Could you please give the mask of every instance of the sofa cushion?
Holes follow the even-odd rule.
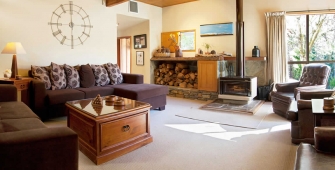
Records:
[[[136,100],[140,100],[149,98],[157,96],[164,95],[168,94],[168,88],[169,87],[160,85],[152,84],[127,84],[123,83],[121,84],[110,86],[114,88],[114,95],[120,96],[131,99]]]
[[[81,91],[74,89],[62,89],[60,90],[47,90],[47,97],[50,105],[65,103],[68,101],[84,99],[85,97],[85,93]]]
[[[117,64],[116,64],[109,63],[105,64],[105,66],[108,72],[109,77],[111,81],[111,83],[112,85],[117,84],[121,84],[123,81],[123,77],[119,68]]]
[[[110,83],[110,81],[107,71],[104,67],[105,66],[100,65],[96,65],[92,64],[91,67],[93,71],[95,78],[95,85],[98,86],[104,86]]]
[[[51,83],[49,75],[49,70],[48,72],[47,68],[38,66],[33,66],[32,64],[31,68],[33,77],[36,79],[40,80],[44,82],[45,86],[46,89],[50,89],[51,87]]]
[[[46,127],[40,119],[36,118],[21,118],[19,119],[8,119],[0,120],[0,126],[3,126],[0,129],[0,131],[7,132],[19,131],[26,130],[42,128],[46,128]]]
[[[14,101],[10,102],[0,102],[0,107],[1,105],[0,112],[0,118],[1,120],[6,119],[10,119],[29,118],[38,118],[38,117],[27,105],[22,102]]]
[[[85,65],[81,65],[81,67],[79,71],[80,79],[80,83],[81,87],[87,88],[92,87],[93,87],[95,83],[95,79],[92,69],[89,64]]]
[[[76,88],[80,87],[80,79],[79,74],[76,68],[73,67],[68,65],[64,64],[64,67],[66,75],[66,81],[67,83],[66,88]]]
[[[76,89],[85,93],[85,98],[93,98],[97,96],[99,93],[101,97],[102,96],[112,95],[114,93],[114,89],[110,87],[104,86],[93,86],[95,87],[87,88],[78,88]]]
[[[51,65],[51,70],[50,74],[52,86],[52,90],[65,89],[66,87],[66,77],[64,69],[64,67],[59,65],[52,62]]]

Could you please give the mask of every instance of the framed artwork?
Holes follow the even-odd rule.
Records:
[[[231,22],[227,23],[211,24],[200,25],[200,35],[201,37],[206,36],[212,36],[229,35],[233,35],[233,22]]]
[[[144,64],[144,51],[136,51],[136,65],[140,65],[143,66]]]
[[[134,49],[137,49],[146,48],[147,46],[146,34],[141,34],[143,35],[135,35],[134,38]]]

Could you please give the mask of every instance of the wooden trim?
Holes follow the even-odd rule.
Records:
[[[130,51],[130,74],[132,71],[132,36],[124,36],[120,37],[117,37],[117,63],[120,68],[120,39],[125,39],[123,38],[128,39],[130,40],[130,47],[129,45]]]
[[[106,6],[109,7],[117,5],[122,3],[125,2],[130,1],[128,0],[106,0]]]

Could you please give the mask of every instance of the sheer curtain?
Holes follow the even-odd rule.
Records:
[[[286,12],[268,12],[264,14],[266,18],[267,38],[267,53],[268,57],[267,64],[267,79],[270,80],[274,81],[274,83],[279,83],[286,82],[288,79],[287,61],[286,44],[286,23],[285,18]]]

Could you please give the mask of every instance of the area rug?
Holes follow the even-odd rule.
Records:
[[[195,109],[192,111],[181,111],[175,115],[179,117],[213,123],[217,123],[223,125],[238,127],[252,129],[256,129],[266,116],[270,113],[272,113],[271,104],[267,103],[263,103],[265,101],[257,100],[246,105],[239,105],[230,103],[224,103],[226,102],[219,99],[200,107],[199,109]]]
[[[223,111],[234,112],[239,112],[252,114],[256,113],[259,108],[261,107],[264,102],[263,100],[254,100],[250,101],[247,105],[243,100],[243,103],[240,102],[235,100],[217,99],[216,100],[201,107],[200,108],[200,109],[213,110]]]

